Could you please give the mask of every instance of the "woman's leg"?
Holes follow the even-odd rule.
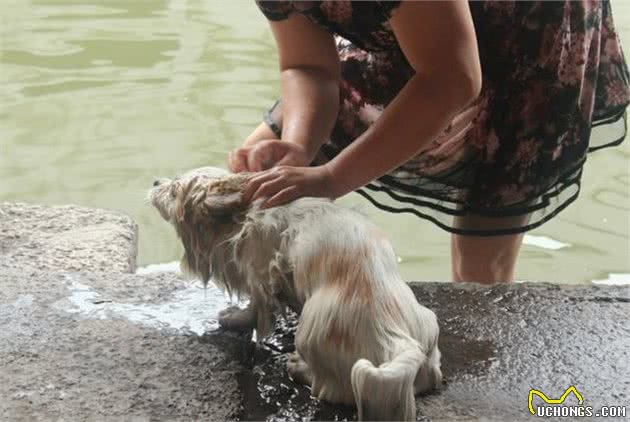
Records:
[[[524,234],[518,234],[486,237],[478,236],[451,235],[451,257],[453,282],[476,282],[486,284],[514,281],[515,265]],[[478,229],[490,229],[500,227],[507,223],[506,218],[488,218],[472,216],[457,217],[454,222],[456,227],[474,227]],[[528,217],[516,217],[523,224]]]

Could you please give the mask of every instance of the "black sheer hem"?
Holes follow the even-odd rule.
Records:
[[[580,190],[583,165],[586,161],[586,156],[583,160],[561,175],[555,183],[544,190],[542,194],[505,207],[481,208],[448,198],[443,198],[434,192],[401,182],[399,178],[387,175],[355,191],[381,210],[393,213],[409,213],[431,222],[447,232],[459,235],[488,236],[506,235],[523,233],[539,227],[556,216],[578,198]],[[623,108],[593,122],[591,140],[588,152],[591,153],[602,149],[619,145],[624,141],[627,133],[626,110]],[[454,218],[467,216],[491,218],[497,222],[493,229],[468,227],[457,227],[453,222]]]
[[[463,208],[449,208],[442,206],[438,203],[431,203],[427,201],[419,201],[414,197],[409,196],[379,181],[371,183],[355,191],[379,209],[393,213],[409,213],[433,223],[443,230],[453,234],[479,236],[497,236],[523,233],[538,227],[550,220],[577,199],[580,190],[581,182],[582,166],[557,183],[554,187],[539,197],[529,201],[532,205],[499,209],[474,210]],[[452,223],[453,217],[464,217],[471,216],[496,219],[496,227],[492,229],[480,228],[465,228],[457,227]],[[515,221],[527,221],[521,225],[510,225]]]
[[[458,194],[470,188],[470,180],[474,180],[475,161],[463,162],[438,175],[430,176],[421,176],[405,172],[387,174],[355,191],[377,208],[392,213],[409,213],[431,222],[447,232],[460,235],[491,236],[518,234],[537,228],[553,218],[578,198],[580,190],[582,171],[587,155],[581,160],[562,173],[552,185],[538,190],[538,194],[529,198],[525,198],[517,203],[503,206],[484,207],[468,203],[460,198]],[[592,122],[588,153],[621,144],[627,135],[626,105],[605,113]],[[277,136],[281,139],[281,107],[277,101],[264,115],[264,121]],[[460,227],[455,224],[456,217],[479,217],[492,219],[493,228]],[[333,159],[339,152],[329,144],[325,144],[320,151],[320,163]]]

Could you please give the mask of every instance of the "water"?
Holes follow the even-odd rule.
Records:
[[[200,335],[219,328],[218,319],[218,312],[231,303],[222,291],[210,284],[205,290],[201,282],[195,282],[173,293],[171,300],[158,303],[123,303],[109,300],[91,287],[76,279],[72,279],[69,286],[70,294],[67,299],[57,305],[67,312],[95,319],[102,319],[123,318],[133,323],[180,334],[191,334]]]
[[[24,201],[51,204],[71,203],[120,210],[132,216],[140,225],[139,265],[176,261],[182,252],[173,232],[143,200],[154,176],[168,176],[201,165],[223,166],[227,152],[238,145],[259,121],[262,111],[271,104],[278,92],[276,53],[267,25],[252,1],[185,1],[7,0],[0,4],[0,201]],[[627,143],[623,147],[595,153],[587,163],[581,199],[552,222],[531,233],[525,244],[517,272],[517,279],[580,283],[596,280],[622,280],[630,271],[630,148]],[[373,220],[388,233],[400,258],[403,275],[408,280],[449,280],[449,235],[412,216],[390,215],[375,209],[354,194],[340,200],[344,205],[360,204]],[[630,3],[619,1],[613,3],[617,23],[626,46],[630,46]]]
[[[353,419],[354,408],[323,403],[310,396],[310,388],[293,383],[286,370],[287,353],[294,351],[294,335],[297,325],[296,315],[290,312],[287,318],[280,318],[272,334],[256,345],[252,341],[252,333],[237,333],[221,330],[217,322],[218,312],[231,303],[222,292],[210,283],[206,289],[197,281],[175,290],[159,301],[139,302],[120,302],[108,299],[107,293],[94,288],[84,282],[79,275],[66,275],[67,296],[54,303],[53,307],[82,319],[94,319],[103,320],[122,319],[134,324],[158,330],[171,335],[185,335],[204,343],[212,343],[231,353],[244,368],[235,374],[241,391],[243,408],[238,420],[295,420],[309,416],[305,419],[326,420]],[[31,295],[21,295],[12,303],[0,305],[0,316],[11,316],[29,311],[35,298]],[[170,263],[166,265],[141,267],[137,274],[147,274],[166,271],[177,271],[176,266]],[[23,334],[29,330],[24,324],[19,324],[9,331],[6,340],[11,341],[17,331]]]
[[[53,303],[52,307],[79,319],[126,320],[132,324],[157,330],[169,335],[185,335],[204,344],[209,343],[228,351],[243,367],[235,373],[242,397],[242,411],[237,419],[258,421],[313,420],[356,420],[356,408],[349,406],[340,406],[320,401],[310,395],[310,388],[293,381],[286,370],[288,354],[295,351],[294,341],[297,324],[296,314],[288,310],[286,316],[278,319],[273,333],[255,345],[252,341],[252,333],[235,333],[220,329],[216,321],[218,312],[229,304],[224,294],[210,283],[205,291],[200,281],[181,286],[158,299],[146,297],[139,301],[114,301],[105,289],[92,287],[78,273],[64,276],[67,292],[61,299]],[[422,297],[443,313],[446,330],[441,333],[440,342],[444,362],[449,363],[443,368],[450,384],[464,378],[485,376],[497,362],[497,347],[493,342],[483,338],[474,338],[459,313],[462,309],[479,306],[479,298],[467,295],[463,301],[435,295],[435,288],[422,292]],[[12,303],[0,304],[0,317],[28,316],[38,298],[32,295],[20,295]],[[0,333],[0,339],[11,342],[19,335],[31,335],[32,327],[18,318],[18,323],[12,325],[7,333]],[[170,262],[166,265],[141,267],[137,273],[141,275],[167,271],[177,273],[177,266]],[[497,299],[509,299],[509,295],[490,290],[480,294],[496,298],[490,303],[497,303]],[[440,399],[438,394],[421,395],[422,400]],[[20,390],[13,398],[22,398],[32,393]],[[420,420],[431,420],[420,415]],[[440,305],[435,299],[445,301]],[[445,294],[458,294],[454,291]],[[452,305],[459,302],[459,307]]]

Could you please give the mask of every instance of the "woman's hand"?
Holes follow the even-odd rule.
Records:
[[[305,148],[297,144],[285,141],[272,139],[258,141],[250,145],[245,145],[240,148],[230,152],[228,159],[228,167],[233,172],[245,172],[243,171],[256,172],[266,170],[279,165],[292,166],[308,166],[311,160]]]
[[[340,196],[339,187],[328,166],[323,165],[314,167],[302,167],[280,166],[264,171],[250,179],[244,193],[244,199],[246,203],[261,198],[269,198],[262,204],[262,208],[268,208],[284,204],[303,197],[324,197],[333,199]]]

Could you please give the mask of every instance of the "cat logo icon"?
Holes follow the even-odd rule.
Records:
[[[562,404],[570,393],[573,393],[578,400],[579,405],[581,406],[584,400],[582,394],[574,386],[570,386],[562,395],[559,399],[551,399],[547,397],[544,393],[538,390],[534,389],[530,389],[528,399],[528,404],[529,410],[532,415],[537,414],[533,406],[533,398],[535,395],[541,398],[545,403],[550,404]]]

